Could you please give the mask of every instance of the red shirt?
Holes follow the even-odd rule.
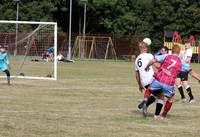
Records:
[[[181,60],[178,56],[174,55],[167,55],[164,60],[161,64],[161,66],[159,70],[154,74],[154,77],[160,82],[167,85],[174,86],[175,80],[178,74],[179,73],[181,72],[182,64]]]

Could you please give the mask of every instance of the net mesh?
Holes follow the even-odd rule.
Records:
[[[9,59],[11,67],[11,75],[13,76],[17,76],[40,77],[50,77],[48,74],[53,74],[50,76],[53,77],[54,69],[54,60],[47,62],[47,60],[43,57],[46,57],[47,49],[51,47],[55,47],[54,42],[55,38],[54,33],[54,25],[50,24],[18,24],[18,28],[16,32],[16,23],[0,23],[0,46],[5,48],[7,51],[9,55]],[[2,72],[0,75],[4,75]]]

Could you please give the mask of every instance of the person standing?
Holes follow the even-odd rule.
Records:
[[[153,80],[153,76],[154,72],[152,67],[149,68],[151,69],[147,72],[146,70],[145,72],[145,68],[149,62],[149,61],[153,59],[155,57],[151,54],[146,52],[148,52],[148,47],[147,43],[146,43],[143,41],[139,43],[139,47],[140,53],[137,57],[135,61],[134,67],[135,66],[136,79],[138,84],[139,90],[142,94],[143,90],[145,90],[144,96],[144,100],[138,105],[138,108],[141,109],[146,102],[148,97],[149,97],[151,93],[148,88],[151,83]]]
[[[4,72],[5,74],[6,72],[7,80],[8,85],[10,85],[10,70],[9,72],[10,68],[10,67],[7,53],[5,49],[5,48],[0,47],[0,70]]]
[[[156,108],[154,117],[156,118],[160,118],[160,113],[162,109],[163,105],[164,96],[167,97],[167,102],[165,102],[171,105],[165,105],[165,111],[167,108],[167,112],[169,111],[172,105],[172,100],[174,95],[175,89],[174,91],[174,86],[177,75],[181,72],[182,67],[182,63],[180,57],[179,59],[180,47],[177,45],[173,45],[172,51],[172,55],[169,55],[165,54],[151,60],[146,67],[145,70],[148,71],[150,66],[156,62],[161,62],[161,65],[157,72],[154,75],[154,79],[149,88],[151,89],[153,95],[149,97],[146,103],[143,107],[143,114],[146,118],[147,114],[147,107],[155,101],[155,99],[157,99]]]
[[[181,102],[185,102],[187,101],[183,90],[183,85],[186,90],[189,97],[189,103],[194,103],[195,101],[192,91],[192,90],[188,82],[188,72],[181,71],[178,75],[177,79],[176,80],[176,85],[178,88],[178,90],[181,96]],[[192,49],[190,41],[187,39],[185,39],[185,51],[183,52],[181,52],[180,56],[182,60],[188,64],[190,66],[192,55]]]

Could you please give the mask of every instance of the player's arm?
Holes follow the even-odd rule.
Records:
[[[11,68],[11,67],[9,63],[8,54],[6,54],[5,61],[7,65],[9,71]]]
[[[150,66],[157,62],[157,59],[155,58],[151,60],[150,61],[146,67],[145,70],[148,71]]]
[[[150,66],[156,64],[157,64],[158,66],[155,68],[159,68],[160,66],[160,63],[159,66],[158,63],[159,63],[163,62],[165,58],[167,55],[168,54],[163,54],[165,55],[160,55],[153,57],[155,58],[151,60],[146,67],[145,70],[148,71]],[[157,65],[155,65],[155,66],[156,66]]]
[[[156,62],[152,65],[157,69],[159,69],[161,65],[159,62]]]
[[[188,64],[190,64],[191,60],[191,56],[187,56],[185,62]]]
[[[199,81],[200,84],[200,77],[194,70],[190,70],[189,73],[192,77]]]
[[[200,76],[193,70],[192,69],[185,61],[182,61],[182,70],[180,70],[184,72],[188,72],[188,74],[189,74],[194,78],[198,80],[200,84]]]
[[[140,74],[139,71],[136,71],[136,78],[139,88],[140,92],[143,92],[144,87],[142,86],[140,78]]]

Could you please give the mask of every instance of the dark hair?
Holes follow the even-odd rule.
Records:
[[[190,43],[189,39],[187,38],[185,38],[184,41],[184,43]]]
[[[164,50],[168,52],[169,50],[169,48],[165,46],[160,49],[166,49]]]
[[[165,46],[161,48],[160,47],[159,53],[163,48],[168,54],[169,48]],[[161,55],[162,55],[162,53],[158,54]]]

